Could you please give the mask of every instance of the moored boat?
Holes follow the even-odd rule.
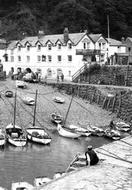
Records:
[[[11,90],[7,90],[5,93],[5,96],[10,98],[13,97],[13,92]]]
[[[51,121],[54,123],[59,124],[57,123],[62,123],[63,119],[64,118],[60,115],[55,113],[52,113],[51,116]]]
[[[24,81],[18,80],[16,80],[16,87],[19,88],[26,88],[27,86],[27,85]]]
[[[33,142],[45,145],[50,143],[51,142],[51,138],[45,130],[44,128],[39,127],[35,125],[36,113],[37,96],[37,89],[36,91],[35,100],[34,113],[33,120],[33,124],[30,128],[29,126],[26,130],[27,134],[28,141],[29,140]]]
[[[27,182],[14,182],[13,184],[12,182],[11,189],[12,190],[33,190],[34,188],[34,186]]]
[[[42,177],[36,177],[34,180],[34,186],[36,187],[40,187],[38,186],[44,185],[50,182],[52,179],[49,178],[44,176],[40,176]]]
[[[25,133],[24,133],[22,128],[20,126],[14,125],[12,123],[10,124],[6,127],[7,141],[11,144],[17,147],[21,147],[25,146],[27,142],[27,138]]]
[[[0,147],[4,147],[4,146],[6,143],[6,137],[5,133],[1,128],[0,130]]]
[[[124,122],[120,121],[121,122],[116,122],[115,124],[115,128],[120,131],[125,132],[129,132],[131,130],[131,126],[128,124]]]
[[[25,97],[22,98],[23,102],[27,105],[31,105],[31,106],[35,105],[35,100],[33,98],[25,96]]]
[[[90,134],[91,136],[91,134],[90,130],[83,128],[79,126],[73,125],[68,125],[67,127],[71,129],[75,129],[76,131],[77,132],[81,134],[81,136],[86,136],[87,138]]]
[[[59,97],[54,97],[53,100],[57,103],[63,104],[65,101],[63,98]]]
[[[108,128],[108,129],[105,130],[105,136],[111,139],[115,140],[119,140],[121,137],[121,135],[119,131],[112,129],[112,130]]]
[[[96,136],[103,136],[105,133],[103,129],[93,125],[89,124],[87,128],[91,133],[91,135]]]
[[[77,138],[81,136],[81,134],[80,133],[75,130],[77,129],[71,129],[67,127],[65,127],[60,124],[57,125],[57,130],[60,136],[71,138]]]

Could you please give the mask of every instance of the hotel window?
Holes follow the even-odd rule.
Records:
[[[46,56],[44,55],[42,55],[42,62],[46,62]]]
[[[18,56],[18,61],[21,62],[21,56]]]
[[[102,48],[105,49],[106,45],[105,43],[102,43]]]
[[[70,43],[68,43],[68,49],[72,49],[72,44]]]
[[[86,43],[83,43],[83,48],[86,49]]]
[[[14,62],[14,56],[11,56],[11,62]]]
[[[27,51],[30,51],[30,47],[31,46],[27,45]]]
[[[41,56],[37,56],[37,61],[40,62],[41,60]]]
[[[52,48],[51,44],[48,44],[48,50],[51,50]]]
[[[59,54],[58,58],[58,62],[61,62],[62,60],[62,58]]]
[[[61,49],[61,44],[58,44],[58,49]]]
[[[69,78],[71,75],[71,71],[68,72]]]
[[[27,62],[30,62],[30,56],[27,56]]]
[[[71,62],[72,60],[72,56],[70,55],[68,55],[68,61]]]
[[[52,58],[49,54],[48,56],[48,61],[51,62],[52,60]]]
[[[38,51],[42,50],[41,49],[41,45],[39,43],[38,47]]]

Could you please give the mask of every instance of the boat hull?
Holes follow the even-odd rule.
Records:
[[[58,124],[57,128],[59,135],[64,137],[71,138],[77,138],[81,136],[81,134],[73,132],[69,130],[64,129],[61,125]]]
[[[45,133],[44,129],[38,128],[29,128],[25,131],[27,131],[27,136],[28,140],[29,140],[33,142],[45,145],[49,144],[51,142],[51,138],[47,136],[46,131]],[[33,135],[36,133],[37,133],[37,135]]]
[[[9,143],[14,146],[18,147],[22,147],[26,145],[27,142],[25,138],[25,140],[18,139],[14,139],[9,136],[8,137],[7,139],[8,143]]]

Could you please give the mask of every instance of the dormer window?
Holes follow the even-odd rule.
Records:
[[[51,50],[52,48],[51,44],[48,44],[48,50]]]
[[[41,49],[41,45],[39,43],[38,45],[38,51],[42,50]]]
[[[72,44],[70,43],[68,43],[68,49],[72,49]]]
[[[61,44],[58,44],[58,49],[61,49]]]
[[[30,47],[31,46],[27,45],[27,51],[30,51]]]

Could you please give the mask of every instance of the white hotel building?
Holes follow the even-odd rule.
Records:
[[[12,69],[10,68],[14,66],[15,72],[19,66],[22,70],[27,68],[31,68],[35,73],[38,69],[41,70],[42,77],[48,76],[46,77],[56,78],[59,72],[63,72],[65,80],[71,80],[73,75],[86,63],[86,60],[83,59],[83,55],[77,55],[76,52],[78,50],[100,50],[100,54],[96,55],[96,61],[100,63],[100,64],[104,64],[107,60],[108,56],[108,51],[109,45],[107,40],[100,34],[87,34],[87,32],[79,33],[70,33],[66,27],[63,34],[51,35],[46,35],[41,32],[38,36],[29,37],[25,37],[25,38],[19,41],[15,41],[11,42],[6,50],[6,54],[8,55],[8,60],[3,63],[4,69],[7,73]],[[87,55],[87,63],[93,61],[93,55]],[[95,63],[95,58],[94,61]]]

